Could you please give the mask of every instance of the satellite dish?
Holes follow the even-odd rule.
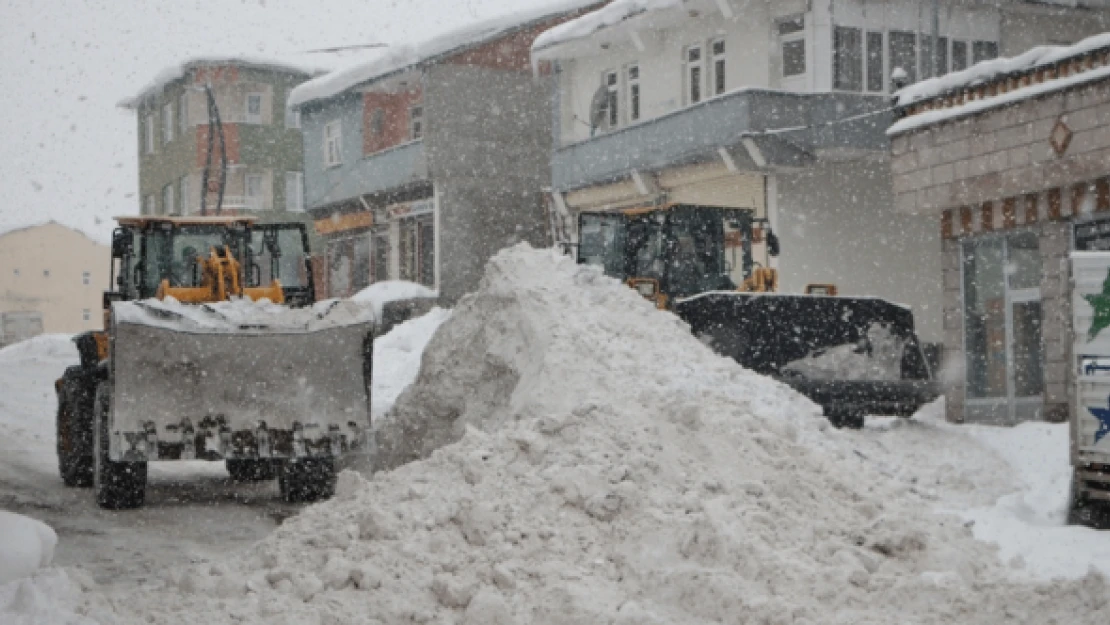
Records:
[[[593,96],[591,101],[589,118],[590,122],[591,132],[602,126],[606,120],[608,111],[608,90],[604,84],[598,87]]]

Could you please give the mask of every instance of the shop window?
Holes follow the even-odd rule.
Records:
[[[400,269],[400,279],[420,283],[434,288],[435,272],[434,239],[434,229],[432,218],[428,218],[408,219],[401,222],[399,243]]]

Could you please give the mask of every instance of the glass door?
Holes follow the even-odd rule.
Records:
[[[991,237],[965,242],[963,249],[964,307],[966,370],[966,393],[965,417],[970,421],[1009,423],[1040,418],[1043,408],[1043,350],[1041,336],[1042,313],[1040,292],[1041,266],[1036,234],[1027,232],[1003,237]]]

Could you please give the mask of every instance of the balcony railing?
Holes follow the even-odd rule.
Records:
[[[305,176],[307,208],[317,208],[364,195],[369,195],[402,188],[428,179],[428,171],[423,142],[419,140],[400,145],[362,157],[353,162],[345,162],[338,166],[324,170],[320,176]]]
[[[884,152],[888,149],[885,131],[893,119],[885,97],[836,92],[804,94],[756,89],[745,89],[723,95],[651,120],[607,133],[557,149],[553,159],[553,181],[556,189],[567,190],[623,178],[633,170],[647,171],[721,158],[722,147],[738,168],[752,171],[802,167],[833,153]]]

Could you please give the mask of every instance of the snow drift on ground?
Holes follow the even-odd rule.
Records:
[[[438,292],[420,284],[401,280],[388,280],[377,282],[353,295],[351,299],[357,302],[372,304],[377,315],[381,318],[385,304],[390,302],[409,299],[432,298],[438,298]]]
[[[0,510],[0,585],[30,576],[38,570],[51,564],[57,542],[57,536],[52,528],[38,520],[8,511]]]
[[[975,540],[961,519],[931,514],[926,494],[864,461],[818,414],[817,407],[788,389],[709,352],[674,316],[658,311],[628,288],[568,259],[518,246],[493,258],[479,291],[463,300],[430,341],[418,379],[401,397],[379,435],[381,465],[400,467],[368,477],[344,472],[335,500],[308,508],[246,554],[221,563],[168,568],[160,584],[119,595],[86,595],[85,614],[110,614],[117,623],[383,623],[546,624],[759,623],[1105,623],[1110,616],[1110,588],[1100,575],[1049,583],[1017,582],[990,546]]]

